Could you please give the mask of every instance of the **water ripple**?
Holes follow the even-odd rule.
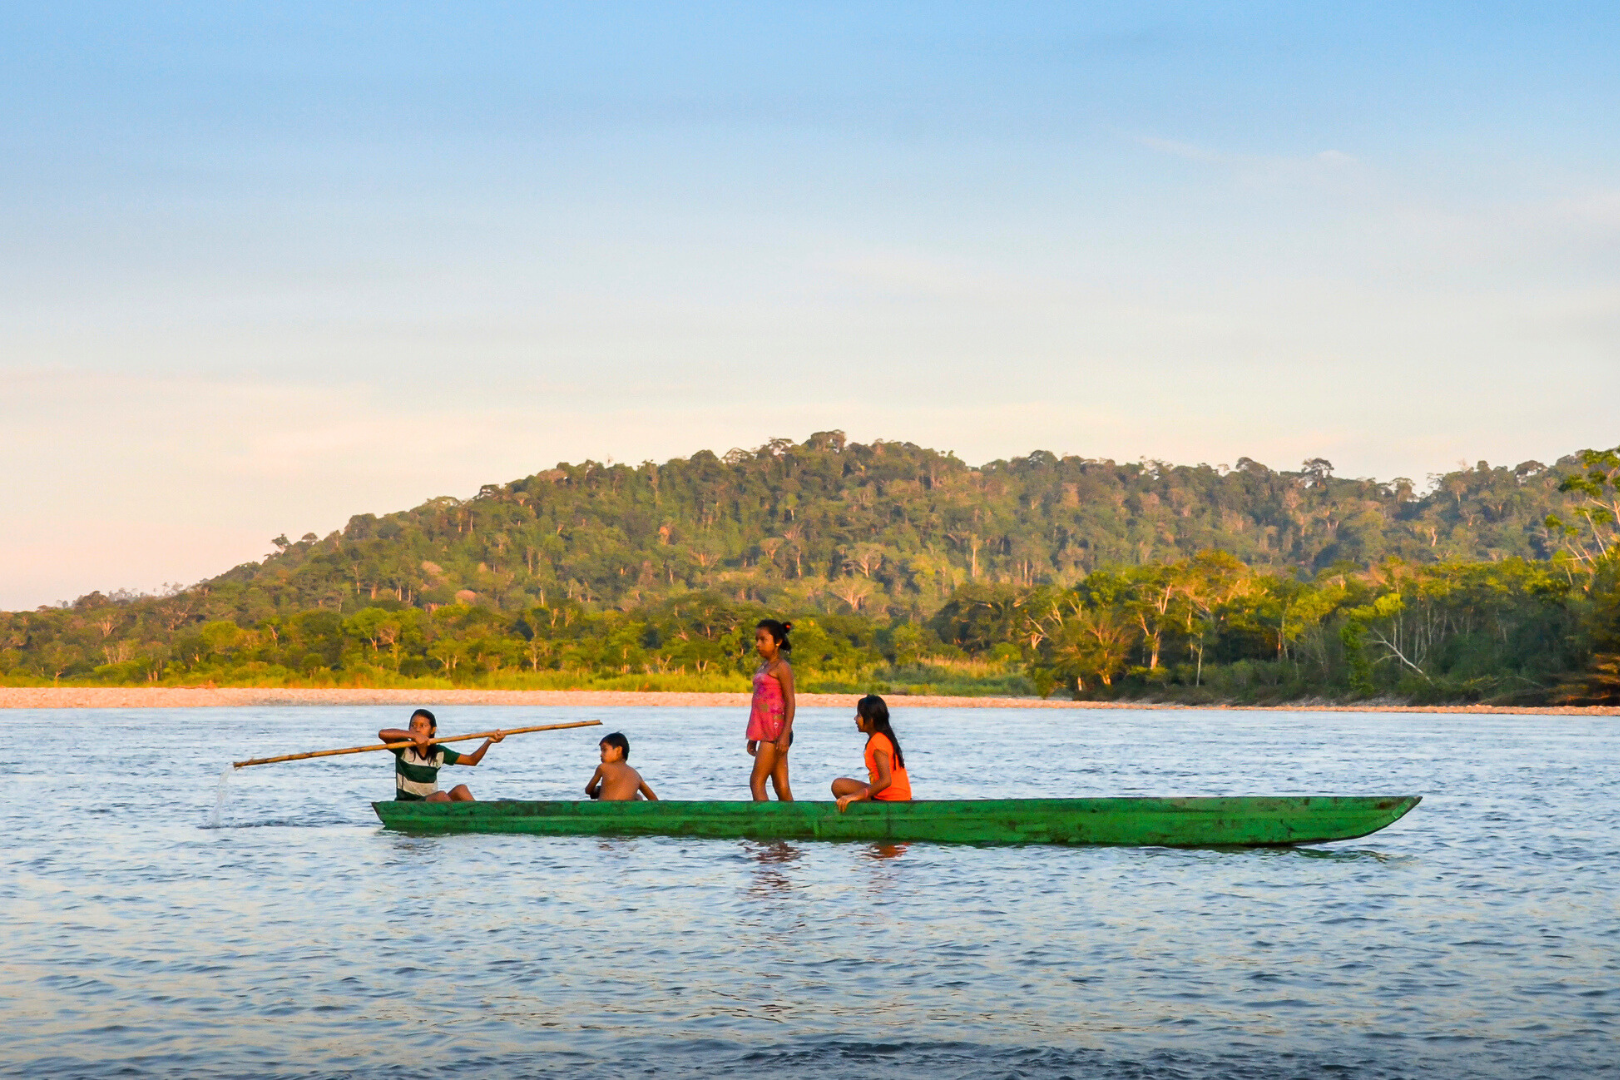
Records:
[[[366,802],[390,792],[389,762],[360,756],[246,770],[219,782],[224,760],[359,741],[402,716],[389,709],[13,712],[0,720],[13,747],[51,746],[50,757],[17,754],[7,807],[11,845],[0,893],[6,948],[0,985],[0,1074],[22,1076],[370,1077],[483,1076],[818,1076],[874,1070],[896,1077],[1559,1077],[1616,1075],[1610,1032],[1620,1010],[1620,931],[1612,869],[1620,850],[1620,765],[1609,720],[1377,714],[1079,713],[895,710],[916,788],[930,796],[1418,792],[1426,802],[1392,829],[1344,846],[1257,851],[1013,848],[490,836],[408,837],[381,831]],[[730,711],[597,710],[632,737],[633,760],[666,798],[743,793],[748,764]],[[513,738],[465,778],[482,797],[573,798],[594,765],[595,731]],[[794,753],[795,790],[819,799],[832,776],[858,770],[860,742],[843,713],[807,712]],[[581,719],[579,710],[446,709],[442,723],[466,730]]]

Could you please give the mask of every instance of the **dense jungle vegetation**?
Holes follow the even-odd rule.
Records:
[[[1341,478],[1320,458],[1283,473],[1243,458],[1232,468],[1060,458],[1045,452],[973,468],[952,456],[904,443],[855,444],[830,431],[805,440],[636,466],[585,461],[381,517],[361,515],[328,536],[277,537],[267,558],[162,597],[93,593],[59,607],[0,615],[0,678],[9,683],[377,685],[745,689],[753,623],[765,613],[794,620],[795,665],[805,688],[1257,701],[1308,698],[1525,702],[1614,700],[1620,691],[1620,549],[1615,542],[1620,451],[1584,451],[1553,464],[1463,468],[1425,483]]]

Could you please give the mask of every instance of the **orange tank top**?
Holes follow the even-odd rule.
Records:
[[[865,748],[865,762],[869,775],[869,783],[874,786],[880,781],[875,754],[881,750],[888,756],[890,762],[891,784],[871,797],[878,801],[911,801],[912,794],[907,771],[897,765],[893,742],[885,733],[877,732],[870,737]]]

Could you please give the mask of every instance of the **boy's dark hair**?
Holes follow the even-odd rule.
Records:
[[[905,768],[904,761],[899,742],[890,724],[889,712],[885,700],[878,695],[866,695],[857,704],[857,713],[878,731],[886,735],[893,746],[896,768]]]
[[[764,619],[757,622],[756,629],[766,629],[778,646],[781,653],[790,653],[792,649],[791,643],[788,639],[788,634],[792,627],[792,623],[769,619]]]
[[[414,711],[410,719],[413,720],[419,716],[426,718],[429,723],[431,732],[436,732],[436,718],[432,712],[426,709],[420,708]]]
[[[621,760],[628,760],[629,742],[625,735],[619,732],[614,732],[607,735],[600,740],[599,745],[606,745],[618,748],[622,751]]]

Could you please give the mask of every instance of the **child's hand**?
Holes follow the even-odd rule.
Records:
[[[505,735],[501,731],[497,730],[493,735],[488,738],[491,743],[498,743],[503,741]]]
[[[849,804],[856,800],[856,795],[845,795],[837,798],[837,808],[840,813],[844,813]]]
[[[751,756],[757,756],[757,743],[753,740],[749,740],[746,744],[747,753]]]

